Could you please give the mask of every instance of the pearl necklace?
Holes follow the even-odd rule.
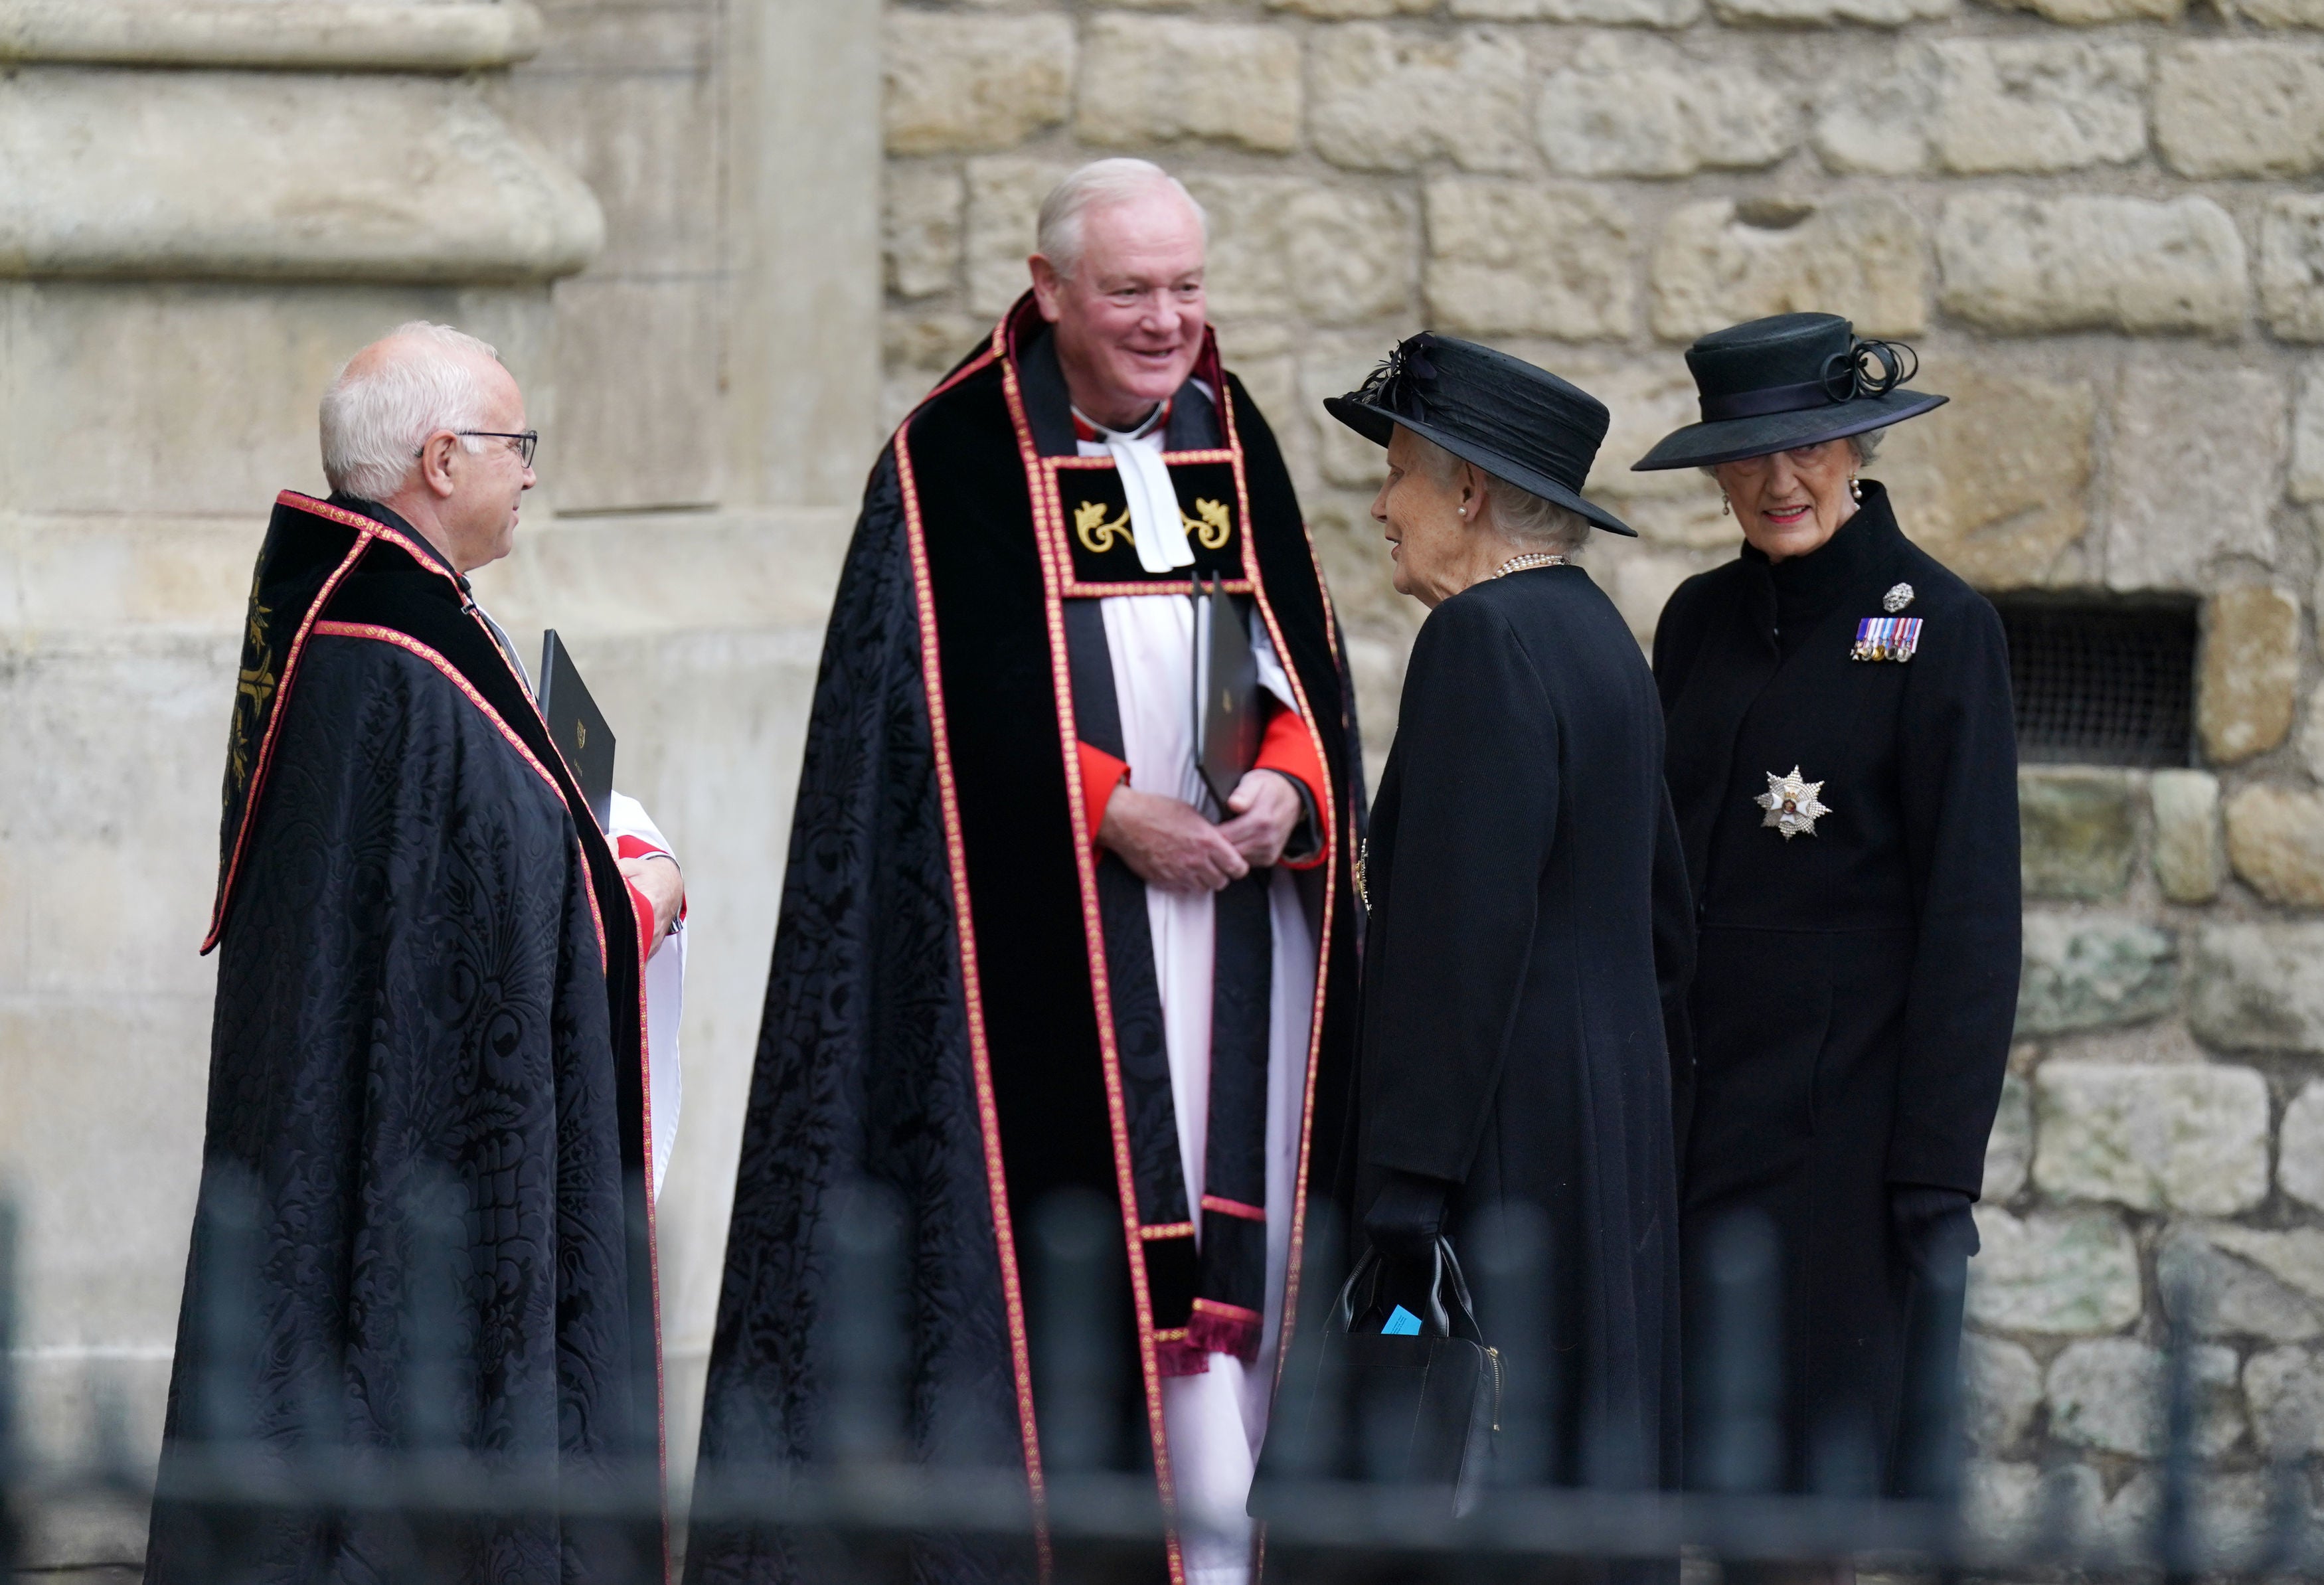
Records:
[[[1517,571],[1539,567],[1568,565],[1568,558],[1563,554],[1543,553],[1525,553],[1512,558],[1502,563],[1490,576],[1499,578]]]

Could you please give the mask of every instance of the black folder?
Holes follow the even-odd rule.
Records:
[[[584,797],[602,830],[609,826],[615,738],[554,629],[545,631],[537,702],[550,734],[579,783]]]
[[[1256,762],[1262,738],[1263,718],[1257,662],[1242,606],[1213,579],[1205,585],[1198,581],[1195,593],[1194,723],[1197,733],[1197,763],[1204,782],[1219,806],[1221,820],[1228,817],[1227,800]]]

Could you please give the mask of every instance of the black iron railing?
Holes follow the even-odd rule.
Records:
[[[251,1384],[223,1369],[198,1386],[199,1438],[180,1442],[159,1475],[132,1456],[117,1414],[98,1413],[78,1459],[31,1459],[20,1431],[14,1322],[22,1300],[14,1214],[0,1203],[0,1568],[15,1562],[29,1525],[50,1507],[108,1505],[136,1514],[160,1497],[203,1515],[210,1534],[208,1579],[235,1585],[247,1539],[301,1517],[390,1515],[414,1536],[404,1573],[414,1580],[455,1578],[426,1538],[476,1522],[543,1517],[650,1532],[668,1504],[677,1520],[782,1527],[816,1538],[817,1556],[845,1558],[847,1580],[905,1579],[904,1542],[943,1534],[1006,1543],[1043,1533],[1059,1580],[1148,1577],[1167,1524],[1149,1474],[1105,1468],[1102,1450],[1118,1444],[1103,1292],[1114,1255],[1088,1206],[1058,1205],[1038,1218],[1032,1244],[1050,1332],[1040,1394],[1048,1476],[1038,1511],[1020,1476],[1002,1469],[936,1467],[902,1458],[908,1365],[899,1294],[901,1221],[876,1200],[860,1196],[834,1221],[835,1349],[822,1461],[706,1473],[687,1492],[667,1493],[654,1460],[595,1466],[585,1480],[555,1461],[474,1455],[455,1445],[456,1284],[413,1286],[410,1423],[392,1450],[345,1448],[321,1429],[335,1418],[323,1405],[294,1435],[254,1436]],[[2232,1548],[2210,1535],[2200,1501],[2190,1293],[2173,1295],[2162,1413],[2167,1441],[2154,1522],[2137,1535],[2081,1534],[2066,1502],[2051,1503],[2024,1534],[1979,1535],[1962,1523],[1958,1383],[1937,1376],[1907,1407],[1900,1497],[1833,1491],[1775,1492],[1781,1445],[1774,1251],[1748,1224],[1707,1262],[1702,1302],[1715,1322],[1690,1491],[1646,1491],[1542,1486],[1551,1405],[1518,1380],[1504,1399],[1492,1488],[1471,1513],[1455,1521],[1442,1491],[1323,1476],[1333,1445],[1380,1438],[1383,1427],[1318,1422],[1314,1446],[1285,1448],[1265,1535],[1269,1571],[1297,1580],[1481,1579],[1563,1560],[1854,1561],[1938,1576],[2059,1571],[2190,1580],[2199,1575],[2296,1576],[2324,1571],[2310,1516],[2309,1470],[2291,1456],[2274,1465],[2276,1504],[2259,1540]],[[226,1360],[255,1358],[254,1322],[246,1304],[255,1246],[246,1209],[211,1207],[204,1229],[208,1356]],[[1517,1332],[1553,1280],[1539,1239],[1517,1225],[1474,1239],[1480,1287],[1501,1304],[1483,1323]],[[1317,1213],[1314,1263],[1336,1267],[1331,1216]],[[440,1253],[461,1246],[449,1221],[415,1246]],[[1311,1285],[1302,1325],[1314,1328],[1331,1295]],[[640,1580],[658,1578],[659,1559],[637,1558]]]

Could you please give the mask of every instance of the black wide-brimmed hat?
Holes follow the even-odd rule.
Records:
[[[1713,465],[1863,433],[1925,413],[1949,400],[1941,394],[1902,390],[1918,373],[1917,357],[1907,346],[1881,340],[1856,338],[1849,322],[1833,314],[1791,313],[1752,320],[1707,335],[1689,347],[1684,356],[1698,387],[1702,421],[1669,434],[1632,466],[1635,472]]]
[[[1605,404],[1554,374],[1493,348],[1423,332],[1399,343],[1357,392],[1323,401],[1331,415],[1372,441],[1386,446],[1398,424],[1509,484],[1571,509],[1601,530],[1635,538],[1635,530],[1579,493],[1610,420]]]

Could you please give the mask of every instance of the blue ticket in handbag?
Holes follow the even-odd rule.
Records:
[[[1421,1319],[1399,1304],[1394,1309],[1381,1328],[1381,1335],[1397,1336],[1417,1336],[1421,1330]]]
[[[1885,617],[1861,619],[1850,659],[1860,661],[1909,661],[1915,650],[1922,626],[1922,618]]]

